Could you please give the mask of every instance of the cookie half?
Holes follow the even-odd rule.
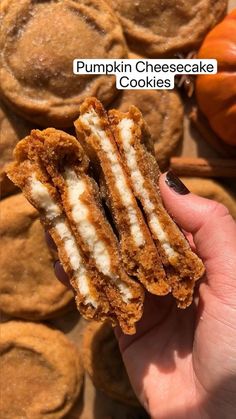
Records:
[[[135,322],[141,317],[142,311],[143,292],[141,286],[128,277],[121,263],[116,236],[106,218],[99,199],[98,188],[94,180],[89,174],[89,161],[78,141],[73,137],[61,131],[53,129],[48,129],[43,131],[36,130],[18,144],[15,150],[15,163],[8,169],[8,175],[23,191],[30,202],[39,210],[42,222],[51,235],[58,249],[59,257],[76,293],[77,304],[80,311],[86,318],[105,319],[109,318],[114,324],[118,322],[126,333],[133,333],[135,329]]]
[[[109,111],[109,119],[113,133],[135,196],[141,204],[148,225],[164,266],[171,291],[173,295],[177,300],[177,305],[183,308],[191,304],[195,282],[203,275],[204,269],[202,261],[191,250],[188,242],[180,230],[164,208],[162,202],[158,187],[158,180],[160,173],[158,166],[155,159],[147,150],[144,145],[144,139],[147,134],[146,125],[139,110],[133,106],[128,113],[124,113],[114,110]]]
[[[147,290],[158,295],[164,295],[168,293],[170,288],[166,280],[166,276],[158,253],[144,219],[141,211],[133,194],[132,186],[116,144],[109,122],[107,115],[101,103],[96,98],[90,98],[85,100],[80,109],[80,116],[75,122],[75,126],[78,138],[83,145],[91,160],[95,168],[98,169],[98,175],[102,181],[104,193],[115,223],[118,234],[122,258],[126,269],[129,274],[138,278]]]
[[[116,109],[122,112],[127,112],[132,105],[136,106],[141,112],[151,134],[146,139],[146,147],[153,152],[162,171],[168,168],[170,158],[175,154],[177,148],[181,142],[183,131],[183,124],[184,112],[182,102],[178,92],[165,90],[123,90],[116,100],[110,105],[110,109]]]

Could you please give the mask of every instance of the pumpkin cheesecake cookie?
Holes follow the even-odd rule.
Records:
[[[185,237],[163,206],[158,187],[158,180],[160,173],[158,166],[154,158],[145,148],[146,126],[141,113],[136,107],[132,106],[126,114],[116,110],[109,111],[109,119],[116,142],[130,181],[134,195],[140,203],[148,225],[164,266],[171,293],[176,298],[178,307],[184,308],[191,304],[192,300],[195,283],[204,273],[204,269],[202,261],[191,250],[188,242]]]
[[[140,0],[136,1],[130,0],[112,0],[111,3],[119,17],[125,33],[130,48],[146,56],[154,57],[171,56],[176,53],[183,52],[188,52],[199,46],[208,31],[220,21],[226,13],[228,0],[164,0]]]
[[[70,127],[78,115],[79,105],[87,95],[95,95],[106,104],[112,101],[116,95],[115,82],[114,76],[100,75],[74,75],[72,67],[74,58],[122,58],[127,56],[127,50],[122,31],[116,16],[104,0],[46,0],[42,1],[24,0],[2,0],[0,6],[0,24],[1,28],[0,45],[1,54],[0,59],[0,95],[16,112],[28,119],[42,126]]]
[[[131,275],[137,277],[149,292],[160,295],[166,295],[169,291],[169,286],[166,280],[166,276],[158,253],[146,224],[144,218],[133,194],[131,184],[127,174],[112,133],[107,115],[101,103],[97,99],[90,98],[85,100],[80,109],[80,117],[75,122],[75,126],[79,141],[81,142],[96,167],[100,167],[100,175],[103,181],[103,191],[114,220],[118,234],[122,258],[126,271]]]
[[[113,325],[119,324],[125,334],[134,334],[136,323],[142,316],[144,292],[142,285],[151,293],[157,295],[165,295],[171,292],[176,300],[178,307],[184,308],[191,304],[195,282],[202,276],[204,269],[202,262],[191,250],[187,240],[163,207],[158,188],[159,169],[154,156],[149,153],[143,144],[149,144],[147,127],[139,110],[133,106],[127,114],[113,109],[108,115],[101,103],[95,98],[87,98],[80,107],[80,115],[75,124],[78,139],[62,131],[50,128],[43,131],[33,130],[30,135],[18,143],[14,152],[14,162],[8,167],[8,175],[15,184],[20,187],[31,204],[39,211],[42,222],[51,235],[58,249],[59,257],[75,291],[78,308],[85,318],[97,320],[110,320]]]
[[[61,131],[52,128],[42,131],[36,130],[32,131],[30,136],[19,142],[15,150],[15,161],[9,169],[8,174],[13,181],[21,188],[29,201],[39,210],[42,222],[51,235],[58,249],[59,257],[75,291],[78,308],[87,319],[98,319],[103,320],[109,318],[113,324],[119,323],[123,330],[127,333],[134,333],[136,321],[140,319],[142,312],[143,293],[142,287],[130,278],[124,270],[120,257],[117,238],[105,216],[99,197],[98,186],[89,173],[89,161],[78,141],[73,137]]]
[[[76,402],[82,387],[83,379],[83,370],[79,354],[75,346],[60,332],[39,324],[15,321],[12,321],[1,324],[0,358],[1,362],[1,377],[3,385],[1,389],[1,396],[4,401],[1,405],[1,414],[3,419],[14,419],[25,418],[44,419],[48,418],[59,419],[64,418],[66,414]]]
[[[136,406],[140,405],[131,387],[128,376],[123,363],[117,340],[111,327],[108,323],[100,324],[102,323],[92,322],[85,328],[83,333],[82,350],[81,354],[84,368],[89,375],[95,387],[103,392],[108,396],[125,404]]]
[[[185,177],[181,178],[188,189],[193,193],[206,198],[214,200],[225,205],[228,209],[231,215],[236,219],[236,194],[232,192],[227,188],[215,181],[215,180],[199,178],[190,178]]]
[[[17,192],[18,188],[7,178],[6,173],[6,165],[12,160],[12,156],[13,150],[19,139],[23,138],[29,133],[32,128],[30,124],[17,116],[10,110],[0,101],[0,165],[0,194],[1,198],[12,194]]]
[[[181,140],[183,131],[183,118],[184,114],[183,107],[179,94],[175,91],[161,90],[124,90],[110,107],[111,108],[115,108],[123,112],[127,112],[132,104],[133,105],[140,109],[151,135],[147,138],[151,141],[151,144],[146,144],[147,148],[155,153],[156,158],[161,170],[165,170],[168,166],[169,160],[173,155]]]
[[[70,309],[73,301],[73,293],[56,279],[53,268],[53,259],[45,242],[44,232],[39,219],[37,211],[30,205],[22,194],[18,194],[1,200],[0,207],[1,218],[0,229],[1,243],[0,241],[1,264],[0,287],[0,309],[2,313],[15,317],[32,320],[36,320],[50,318],[54,317]]]

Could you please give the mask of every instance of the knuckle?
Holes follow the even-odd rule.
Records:
[[[214,214],[214,216],[220,217],[224,217],[230,215],[229,212],[228,208],[224,205],[222,203],[216,202],[215,202],[213,207],[212,210],[212,214]]]

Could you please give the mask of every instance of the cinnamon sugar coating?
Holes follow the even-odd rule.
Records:
[[[10,181],[6,174],[6,167],[8,163],[12,160],[12,156],[13,150],[19,140],[28,134],[33,127],[26,121],[16,115],[0,101],[0,163],[0,192],[1,198],[3,198],[14,193],[19,192],[18,188]]]
[[[41,1],[25,0],[2,0],[0,6],[0,24],[1,28],[0,45],[1,52],[0,61],[0,94],[3,100],[9,104],[13,110],[28,119],[42,126],[69,127],[78,115],[79,105],[87,95],[95,95],[107,104],[113,100],[116,95],[115,82],[114,76],[74,75],[72,70],[73,60],[77,58],[122,58],[127,56],[127,50],[122,31],[117,18],[111,8],[102,0],[47,0]]]
[[[55,275],[53,267],[54,258],[47,246],[45,240],[44,231],[41,225],[38,213],[27,201],[22,193],[3,199],[0,204],[0,212],[1,216],[0,231],[1,238],[0,245],[1,272],[0,279],[0,312],[9,316],[38,321],[39,320],[53,318],[73,308],[73,293],[68,288],[58,281]]]
[[[3,385],[1,389],[1,396],[3,403],[1,403],[1,414],[4,419],[28,418],[47,419],[47,418],[62,419],[70,410],[75,403],[81,390],[83,381],[83,369],[79,353],[76,347],[68,340],[64,334],[41,324],[15,321],[12,321],[1,324],[0,358],[1,362],[1,377]]]
[[[146,56],[153,57],[162,57],[167,56],[172,58],[175,53],[184,52],[188,52],[200,45],[208,31],[219,22],[223,18],[226,13],[228,0],[186,0],[182,1],[176,0],[139,0],[135,1],[131,0],[112,0],[111,4],[119,17],[125,33],[129,47],[133,50]]]

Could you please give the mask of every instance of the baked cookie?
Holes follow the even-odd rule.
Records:
[[[117,238],[105,216],[99,197],[98,186],[89,173],[89,161],[78,141],[68,134],[51,128],[43,131],[36,130],[32,131],[30,136],[19,142],[15,150],[15,161],[8,170],[8,175],[23,191],[29,201],[39,210],[43,224],[50,233],[58,249],[59,257],[75,291],[78,308],[87,319],[98,319],[103,320],[109,318],[113,324],[119,323],[125,333],[135,333],[135,324],[140,318],[142,314],[143,291],[141,286],[129,277],[125,271],[120,258]]]
[[[69,411],[76,401],[81,389],[83,380],[83,370],[78,351],[72,343],[60,332],[39,324],[14,321],[1,324],[1,338],[0,347],[1,369],[1,377],[3,385],[1,389],[1,396],[4,401],[1,405],[1,414],[3,419],[13,419],[26,418],[43,419],[50,418],[57,419],[64,418],[65,414]]]
[[[154,57],[173,56],[173,54],[181,52],[189,52],[190,50],[199,46],[208,31],[222,19],[226,12],[228,1],[226,0],[157,0],[140,0],[136,1],[128,0],[111,0],[111,4],[119,17],[129,44],[130,48],[146,56]]]
[[[156,158],[161,170],[164,170],[168,167],[169,159],[174,155],[175,151],[181,140],[183,131],[183,122],[184,112],[182,102],[179,95],[176,91],[160,90],[124,90],[110,107],[117,109],[123,112],[127,112],[132,104],[133,105],[140,109],[150,132],[151,147],[153,147]],[[150,144],[147,145],[150,149]]]
[[[206,198],[214,200],[226,206],[233,217],[236,219],[236,195],[228,189],[224,188],[222,185],[215,181],[210,179],[196,178],[186,178],[181,178],[188,189],[193,193]]]
[[[115,76],[73,75],[72,66],[74,58],[122,58],[127,56],[127,50],[121,28],[115,15],[104,0],[46,0],[42,1],[24,0],[2,0],[0,6],[0,24],[1,28],[0,45],[1,54],[0,59],[0,95],[16,112],[28,119],[42,126],[70,127],[78,115],[79,105],[87,95],[95,95],[106,104],[112,101],[116,95],[115,82]]]
[[[1,219],[0,228],[1,242],[0,246],[1,260],[0,291],[0,308],[1,312],[11,316],[32,320],[44,319],[54,317],[63,312],[70,309],[73,299],[73,293],[69,290],[56,279],[53,268],[53,259],[51,254],[45,243],[44,232],[39,220],[38,213],[27,201],[21,193],[2,200],[0,206]]]
[[[103,191],[115,222],[118,234],[122,258],[125,268],[129,275],[137,277],[149,292],[159,295],[165,295],[169,292],[170,288],[166,280],[166,276],[158,253],[141,211],[133,194],[130,180],[127,175],[122,159],[120,155],[105,111],[100,102],[93,98],[89,98],[80,106],[80,116],[75,122],[75,126],[79,141],[82,143],[95,166],[100,168],[100,175],[103,181]]]
[[[139,110],[133,105],[126,114],[116,110],[109,111],[109,120],[120,154],[131,184],[134,195],[140,203],[148,225],[162,261],[166,274],[166,278],[169,288],[175,298],[176,298],[178,307],[184,308],[191,304],[192,300],[195,283],[204,273],[204,267],[202,261],[191,250],[188,242],[183,234],[163,206],[158,187],[158,179],[160,172],[154,157],[148,152],[144,145],[146,142],[145,138],[147,134],[146,125]]]
[[[101,324],[96,322],[91,322],[84,330],[84,334],[82,344],[82,352],[81,352],[84,369],[89,375],[96,388],[103,391],[108,396],[123,403],[135,406],[139,406],[139,403],[133,391],[126,371],[122,359],[119,349],[117,340],[112,329],[108,323]]]
[[[23,138],[29,133],[32,128],[30,124],[17,116],[10,110],[1,102],[0,103],[0,164],[0,192],[1,198],[17,192],[18,188],[12,183],[6,175],[6,165],[12,160],[12,156],[13,150],[19,139]]]
[[[178,307],[184,308],[191,304],[195,282],[205,273],[203,263],[191,250],[187,240],[163,207],[158,188],[159,169],[154,156],[149,153],[144,145],[148,143],[149,132],[139,110],[133,106],[128,113],[112,110],[108,115],[100,102],[94,98],[87,98],[80,107],[80,116],[75,123],[78,140],[70,135],[52,128],[43,131],[33,130],[30,135],[17,144],[14,154],[15,160],[8,168],[8,175],[15,184],[20,187],[31,204],[37,208],[40,213],[41,219],[57,246],[60,259],[75,291],[78,308],[85,318],[97,320],[110,320],[113,325],[119,324],[125,334],[135,334],[135,324],[142,317],[143,303],[143,289],[141,284],[151,293],[157,295],[165,295],[171,292],[176,299]],[[105,198],[107,205],[101,200],[101,196]]]

